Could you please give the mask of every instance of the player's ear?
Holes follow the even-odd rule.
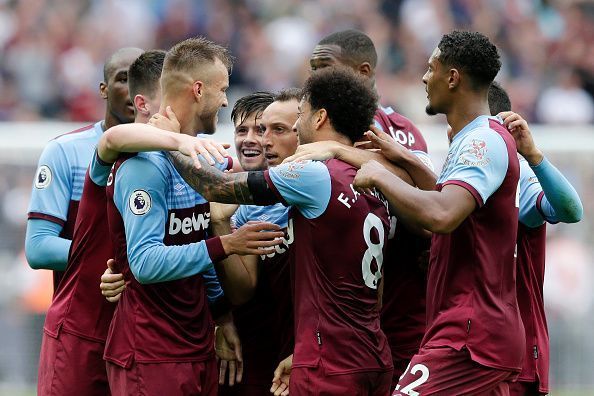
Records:
[[[150,116],[150,105],[149,103],[143,95],[139,94],[136,94],[133,101],[134,102],[134,106],[137,112],[139,112],[143,115],[147,117]]]
[[[192,92],[195,99],[198,103],[200,101],[203,94],[204,86],[203,82],[201,81],[194,81],[193,85],[192,86]]]
[[[99,85],[99,91],[100,95],[103,99],[107,99],[108,98],[107,89],[108,87],[106,82],[102,81]]]
[[[358,69],[359,73],[367,77],[370,77],[372,74],[372,70],[371,66],[369,62],[363,62],[363,63],[359,65]]]
[[[457,87],[460,83],[460,74],[458,70],[458,69],[453,68],[449,70],[448,75],[448,88],[453,89]]]
[[[316,112],[314,120],[315,122],[315,126],[316,130],[320,128],[324,124],[328,117],[327,111],[326,110],[322,108]]]

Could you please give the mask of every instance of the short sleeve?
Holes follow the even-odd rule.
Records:
[[[263,173],[270,187],[279,197],[285,206],[294,206],[307,218],[311,219],[316,218],[323,214],[327,207],[331,196],[331,184],[330,175],[328,169],[324,163],[316,161],[299,161],[281,164]]]
[[[31,198],[28,213],[28,218],[45,219],[61,225],[64,225],[67,218],[68,210],[72,194],[73,182],[72,170],[62,146],[54,140],[48,143],[41,155],[38,164],[33,183]]]
[[[507,148],[505,142],[501,136],[492,130],[482,130],[466,135],[463,139],[455,153],[455,163],[452,169],[446,175],[445,180],[441,181],[441,185],[455,184],[467,189],[474,197],[479,207],[485,204],[487,200],[501,185],[506,175],[509,163]]]

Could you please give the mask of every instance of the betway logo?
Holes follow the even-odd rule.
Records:
[[[282,254],[286,252],[291,244],[294,242],[293,219],[289,219],[287,228],[286,233],[287,237],[285,239],[283,236],[283,244],[275,246],[275,251],[269,254],[265,255],[259,255],[263,261],[266,257],[271,258],[278,254]]]
[[[207,229],[209,225],[210,219],[210,213],[208,212],[203,214],[202,213],[197,215],[193,213],[191,217],[187,217],[182,219],[176,218],[175,213],[170,213],[169,223],[169,227],[168,231],[169,235],[177,235],[180,231],[184,234],[188,234],[194,231],[198,231],[202,229]]]

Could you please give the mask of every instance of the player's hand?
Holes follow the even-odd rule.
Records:
[[[230,320],[224,320],[220,325],[215,328],[215,350],[217,357],[220,361],[219,372],[219,384],[224,385],[227,371],[228,371],[229,386],[233,386],[236,382],[238,383],[242,381],[243,371],[243,364],[241,344],[236,328],[232,320],[231,315],[227,315]]]
[[[220,143],[210,139],[194,137],[184,134],[180,134],[175,136],[178,146],[177,151],[192,158],[196,169],[200,169],[201,165],[197,155],[201,155],[211,166],[215,164],[213,157],[220,163],[224,163],[224,158],[229,156],[226,150],[230,145],[226,143]]]
[[[110,258],[107,262],[107,269],[101,277],[100,287],[102,295],[106,297],[107,301],[114,303],[118,301],[121,297],[122,293],[126,287],[124,279],[123,274],[119,273],[115,270],[115,260]]]
[[[374,160],[370,160],[362,165],[362,167],[358,170],[353,183],[353,187],[361,192],[369,192],[368,190],[376,187],[376,181],[384,175],[389,172],[385,167],[378,162]]]
[[[290,376],[292,365],[293,353],[291,355],[279,363],[277,367],[274,372],[274,377],[272,381],[272,385],[270,391],[272,393],[276,396],[285,396],[289,395],[289,386]]]
[[[210,218],[211,222],[216,223],[224,223],[222,222],[228,223],[233,215],[238,209],[239,205],[235,204],[226,204],[211,202],[210,205]]]
[[[284,160],[283,163],[298,161],[313,160],[322,161],[327,160],[332,158],[336,158],[338,151],[340,148],[340,143],[332,141],[321,141],[307,144],[299,145],[295,153]]]
[[[396,164],[400,164],[404,159],[410,156],[410,151],[396,141],[388,134],[382,131],[372,124],[369,131],[365,132],[365,136],[369,142],[367,143],[363,142],[357,145],[358,148],[369,149],[367,150],[379,152],[390,161]]]
[[[156,113],[152,115],[148,122],[148,124],[160,129],[161,129],[177,133],[179,133],[181,128],[180,124],[175,114],[169,105],[167,106],[165,112],[166,110],[166,116],[159,113]]]
[[[220,237],[224,250],[227,255],[235,254],[244,255],[258,255],[269,254],[275,251],[274,247],[282,243],[282,238],[285,234],[281,230],[280,226],[272,223],[250,221],[239,228],[231,234]]]
[[[504,124],[516,141],[517,151],[527,160],[530,165],[538,165],[543,159],[543,154],[536,146],[527,123],[520,115],[511,111],[498,113],[498,116],[503,119]]]

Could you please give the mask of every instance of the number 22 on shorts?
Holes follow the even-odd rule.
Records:
[[[424,365],[419,363],[414,365],[410,371],[410,375],[415,375],[420,372],[420,377],[415,380],[409,384],[404,386],[400,391],[400,383],[396,386],[394,391],[393,396],[398,396],[402,394],[410,396],[420,396],[419,392],[413,390],[420,385],[426,382],[429,378],[429,368]],[[410,363],[409,364],[399,379],[402,380],[409,371]]]

